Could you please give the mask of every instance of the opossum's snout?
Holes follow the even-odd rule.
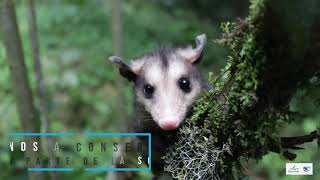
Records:
[[[164,109],[159,110],[159,113],[163,113],[164,115],[164,116],[160,116],[160,118],[158,118],[158,115],[160,114],[156,114],[152,115],[154,118],[156,122],[162,130],[168,131],[170,130],[174,130],[178,128],[179,128],[185,117],[186,109],[182,109],[178,107],[171,107],[166,110]],[[172,113],[173,112],[175,111],[177,112],[173,115],[165,115],[166,113],[167,112]],[[166,111],[163,111],[164,110]]]
[[[168,131],[178,129],[183,121],[185,117],[186,111],[186,109],[181,109],[181,107],[172,107],[172,108],[156,110],[156,112],[153,110],[151,110],[151,113],[152,117],[154,120],[162,130]],[[154,108],[153,106],[152,108]]]
[[[166,120],[167,122],[160,124],[160,127],[164,130],[173,130],[178,128],[179,124],[174,120]]]

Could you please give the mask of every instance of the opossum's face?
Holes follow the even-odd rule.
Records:
[[[134,81],[135,87],[135,95],[138,102],[144,105],[146,111],[150,113],[153,119],[159,126],[162,130],[172,130],[177,129],[184,119],[189,109],[200,93],[204,85],[200,72],[196,69],[196,63],[199,62],[206,39],[205,35],[197,37],[197,43],[198,47],[196,49],[188,48],[172,48],[162,47],[153,52],[133,61],[128,65],[121,64],[119,69],[121,74],[130,80]],[[118,60],[117,60],[113,59],[114,62]]]
[[[178,128],[187,113],[188,109],[192,104],[201,91],[202,87],[202,79],[198,71],[195,66],[188,63],[180,56],[176,54],[172,54],[167,57],[168,61],[166,65],[158,56],[147,58],[145,63],[135,83],[135,88],[136,100],[144,105],[145,109],[152,115],[154,121],[164,130],[172,130]]]

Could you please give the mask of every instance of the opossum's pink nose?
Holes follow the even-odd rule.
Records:
[[[175,121],[171,120],[168,120],[166,121],[165,122],[160,124],[160,127],[164,130],[173,130],[178,128],[179,125],[180,124]]]

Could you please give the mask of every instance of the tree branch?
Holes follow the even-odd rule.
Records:
[[[301,136],[289,137],[281,137],[281,147],[285,149],[302,149],[304,148],[300,148],[296,146],[299,145],[309,142],[311,142],[316,139],[320,139],[320,132],[316,131],[314,131],[310,133],[311,134]]]
[[[304,148],[297,146],[308,142],[311,142],[316,139],[320,140],[320,132],[318,131],[314,131],[309,134],[301,136],[289,137],[280,137],[280,145],[283,150],[282,153],[283,156],[292,161],[293,160],[297,157],[297,155],[291,152],[289,152],[289,149],[293,150],[297,150],[304,149]],[[272,151],[280,154],[281,153],[280,149],[275,149],[277,150],[274,150]]]

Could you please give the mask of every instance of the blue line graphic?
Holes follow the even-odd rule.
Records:
[[[151,149],[151,144],[152,142],[151,137],[151,132],[148,137],[148,152],[149,150],[148,154],[149,158],[148,160],[149,170],[151,170],[151,156],[152,158]]]
[[[28,171],[72,171],[75,169],[73,168],[28,168]]]
[[[19,133],[11,132],[13,133],[8,133],[9,136],[13,136],[17,137],[19,136],[23,137],[28,136],[72,136],[75,134],[71,133]]]
[[[101,168],[103,167],[97,168],[86,168],[83,170],[92,172],[97,171],[151,171],[151,144],[152,142],[151,137],[151,133],[100,133],[88,132],[90,133],[86,133],[82,134],[82,136],[101,137],[116,137],[137,136],[147,136],[148,138],[148,152],[149,156],[148,161],[148,168],[116,168],[112,167],[108,168]],[[12,132],[7,134],[9,135],[8,136],[19,137],[23,137],[42,136],[74,136],[74,133],[66,133],[68,132],[62,133],[20,133]],[[72,171],[75,169],[73,168],[28,168],[28,171],[57,171]]]
[[[83,170],[92,172],[103,171],[150,171],[150,168],[86,168]]]
[[[152,142],[151,137],[151,133],[101,133],[87,132],[89,133],[84,133],[83,136],[102,137],[117,137],[136,136],[147,136],[148,138],[148,152],[149,156],[148,163],[148,168],[85,168],[85,171],[89,171],[93,172],[100,171],[151,171],[151,144]]]
[[[94,133],[88,132],[90,133],[84,133],[83,136],[98,136],[113,137],[118,137],[133,136],[149,136],[152,134],[148,133]]]

